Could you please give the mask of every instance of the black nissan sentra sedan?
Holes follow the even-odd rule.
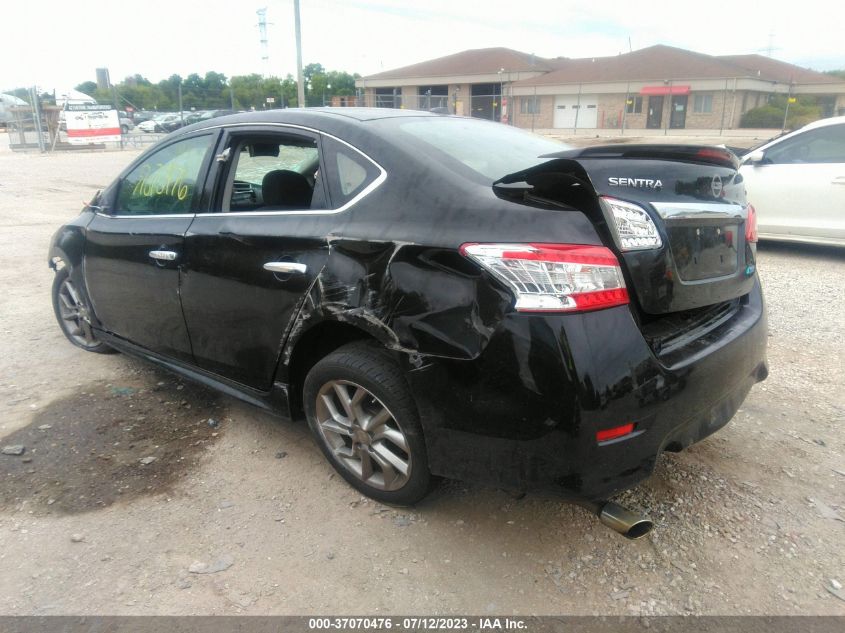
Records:
[[[183,128],[149,149],[54,236],[48,259],[56,273],[52,299],[59,323],[70,342],[92,352],[123,351],[292,419],[305,418],[328,461],[353,487],[382,503],[413,504],[427,494],[434,475],[476,481],[518,491],[544,487],[596,509],[605,522],[631,537],[647,533],[651,523],[604,499],[650,475],[661,451],[679,451],[728,423],[755,382],[766,378],[766,320],[755,260],[755,219],[731,153],[715,147],[623,145],[574,149],[496,122],[401,110],[344,108],[276,111],[222,117]]]

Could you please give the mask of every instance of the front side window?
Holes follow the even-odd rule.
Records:
[[[845,125],[832,125],[808,131],[786,140],[765,151],[765,163],[786,164],[815,163],[845,163]]]
[[[708,94],[695,94],[693,102],[693,113],[712,113],[712,95]]]
[[[223,197],[223,212],[304,210],[324,208],[322,192],[322,187],[319,183],[319,154],[316,141],[310,137],[264,135],[235,140],[229,151],[230,168]]]
[[[214,135],[208,134],[187,139],[171,144],[156,152],[138,165],[123,179],[120,185],[116,204],[115,213],[121,215],[187,214],[195,212],[199,197],[196,190],[202,167],[214,139]]]

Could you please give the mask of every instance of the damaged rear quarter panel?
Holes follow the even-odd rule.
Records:
[[[336,233],[328,236],[329,258],[307,296],[289,335],[282,359],[280,379],[287,378],[287,364],[299,339],[314,326],[327,320],[353,325],[418,364],[424,357],[469,360],[479,357],[511,308],[513,298],[506,288],[459,253],[460,245],[469,242],[511,242],[561,242],[601,244],[590,220],[581,211],[536,208],[499,199],[491,188],[470,183],[442,168],[419,165],[416,169],[412,158],[394,156],[382,163],[402,165],[401,169],[388,170],[387,181],[379,190],[348,211],[348,218]],[[405,177],[415,182],[410,188]]]

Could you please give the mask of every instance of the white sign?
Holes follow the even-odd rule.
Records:
[[[121,141],[120,125],[117,110],[112,110],[84,111],[75,111],[69,110],[65,112],[68,140],[72,144],[79,145],[111,141]]]

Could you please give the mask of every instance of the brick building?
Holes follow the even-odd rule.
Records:
[[[611,57],[546,59],[504,48],[470,50],[362,78],[356,84],[366,105],[429,110],[439,108],[462,115],[505,121],[529,129],[642,129],[646,128],[729,129],[738,127],[744,112],[767,103],[771,95],[816,95],[824,116],[845,114],[845,80],[759,55],[712,56],[663,45],[658,45]]]

